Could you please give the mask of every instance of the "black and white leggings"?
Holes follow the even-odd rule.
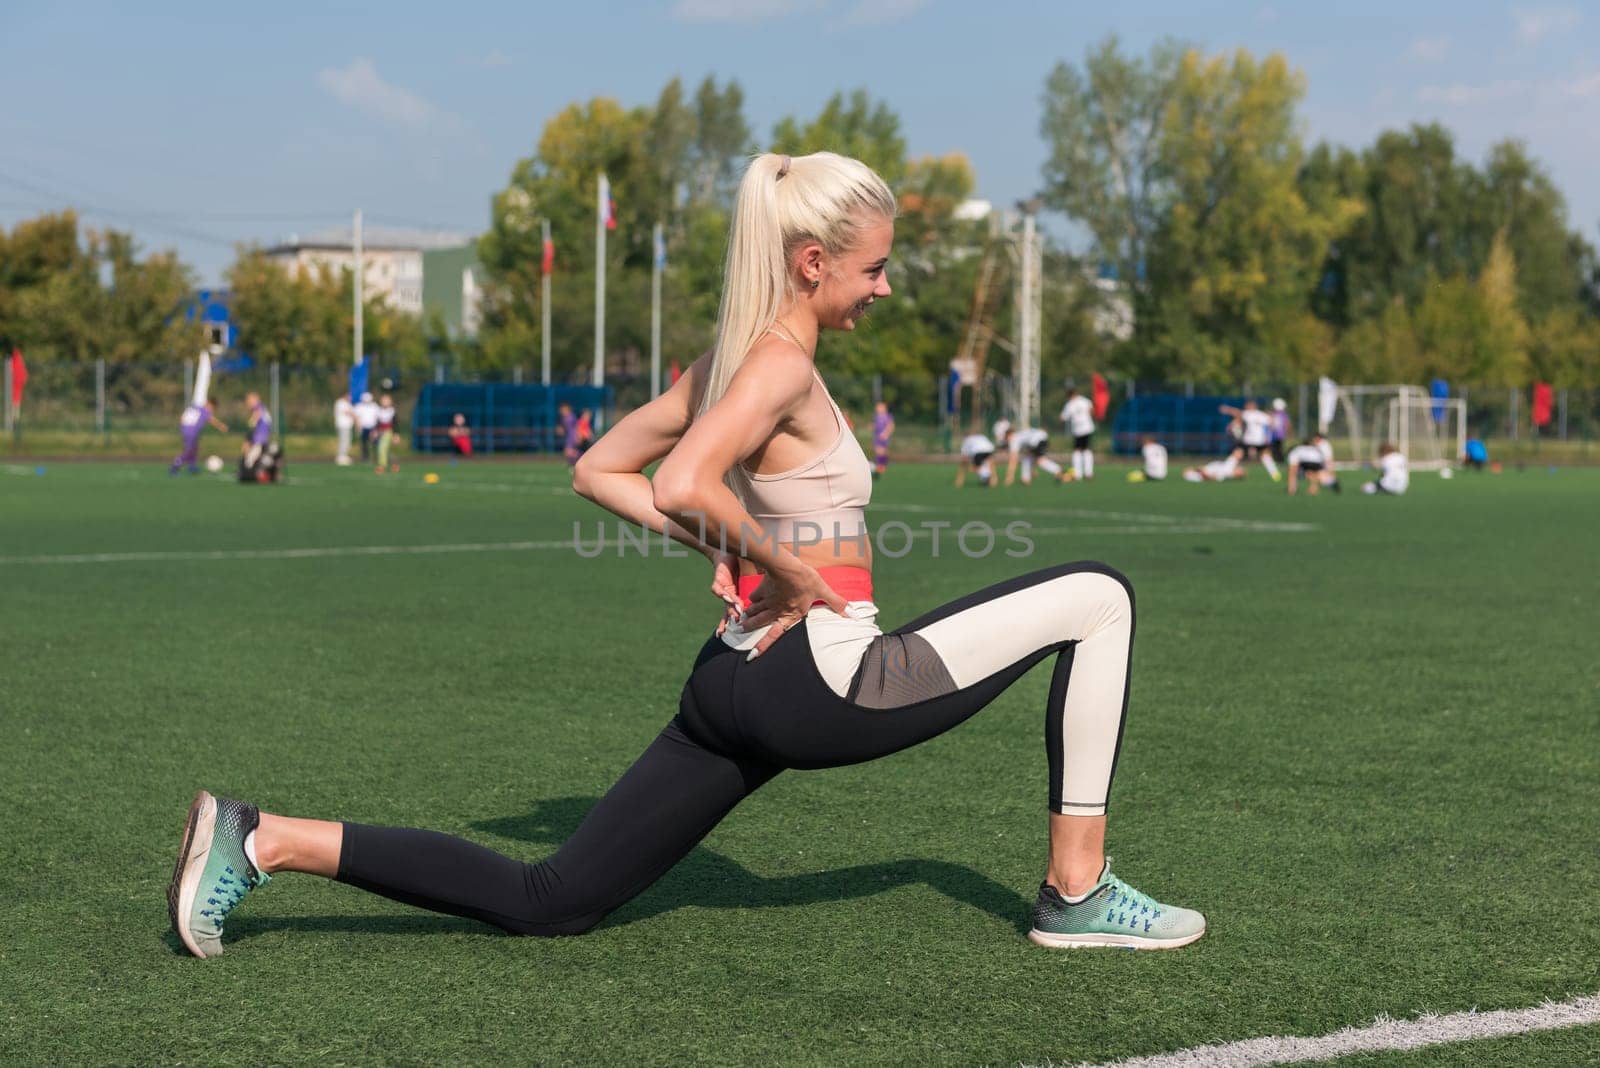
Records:
[[[870,602],[852,602],[845,617],[818,607],[754,661],[747,654],[762,633],[730,630],[705,642],[683,691],[677,715],[551,857],[532,865],[443,833],[345,823],[338,880],[422,908],[481,920],[516,934],[560,935],[584,933],[666,873],[741,801],[784,769],[821,769],[869,761],[930,739],[970,718],[1046,656],[1056,655],[1044,723],[1051,813],[1104,814],[1125,718],[1134,624],[1133,594],[1126,577],[1101,564],[1083,562],[1039,570],[953,601],[889,633],[878,632]]]

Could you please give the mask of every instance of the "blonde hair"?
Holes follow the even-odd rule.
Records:
[[[723,395],[754,344],[773,325],[784,303],[796,295],[790,260],[796,250],[809,241],[818,242],[831,257],[851,250],[863,229],[882,219],[894,219],[897,203],[885,182],[863,162],[828,151],[797,157],[768,153],[754,157],[741,181],[735,198],[710,375],[698,411],[703,414]]]

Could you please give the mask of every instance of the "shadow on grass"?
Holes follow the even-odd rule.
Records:
[[[926,885],[949,898],[994,916],[1023,934],[1027,931],[1030,902],[1013,890],[965,866],[935,860],[907,859],[790,876],[762,877],[732,859],[700,845],[653,886],[607,918],[601,927],[621,926],[685,907],[744,909],[786,907],[863,898],[908,885]],[[411,935],[454,933],[501,934],[497,929],[469,920],[429,913],[378,916],[230,917],[227,927],[229,943],[277,931]],[[568,838],[598,799],[570,797],[540,801],[530,814],[477,822],[474,829],[507,838],[553,847]],[[186,952],[175,935],[168,938],[176,953]]]
[[[1028,931],[1031,902],[1005,886],[965,866],[929,859],[906,859],[790,876],[762,876],[701,844],[655,884],[609,917],[602,926],[626,925],[686,906],[705,908],[759,908],[786,907],[867,897],[906,885],[926,885],[949,898],[981,910],[1013,926],[1020,934]],[[473,823],[473,828],[503,837],[555,847],[568,838],[598,799],[571,797],[539,801],[530,814]]]

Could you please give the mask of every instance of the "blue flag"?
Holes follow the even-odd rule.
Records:
[[[1439,402],[1449,397],[1450,389],[1448,384],[1444,379],[1434,378],[1430,384],[1430,394],[1434,401],[1431,407],[1432,420],[1436,423],[1442,423],[1445,417],[1445,406]]]
[[[360,400],[362,394],[368,391],[369,370],[367,361],[363,355],[361,362],[352,366],[350,373],[350,398],[353,404]]]

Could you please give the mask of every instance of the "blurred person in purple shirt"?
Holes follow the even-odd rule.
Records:
[[[885,472],[888,462],[888,450],[895,428],[895,421],[888,411],[886,402],[878,401],[875,406],[873,426],[874,466],[873,477],[876,478]]]
[[[191,474],[198,473],[197,457],[200,438],[206,426],[210,425],[221,432],[227,432],[228,427],[217,419],[210,403],[206,402],[187,406],[179,420],[182,439],[182,450],[169,467],[169,475],[176,475],[186,465]]]
[[[248,415],[246,441],[243,447],[243,462],[246,469],[253,469],[271,439],[272,431],[272,421],[270,413],[262,403],[258,393],[252,391],[247,394],[245,402]]]
[[[579,442],[578,419],[570,404],[564,402],[558,406],[558,424],[562,433],[563,447],[563,454],[569,465],[575,465],[579,456]]]

